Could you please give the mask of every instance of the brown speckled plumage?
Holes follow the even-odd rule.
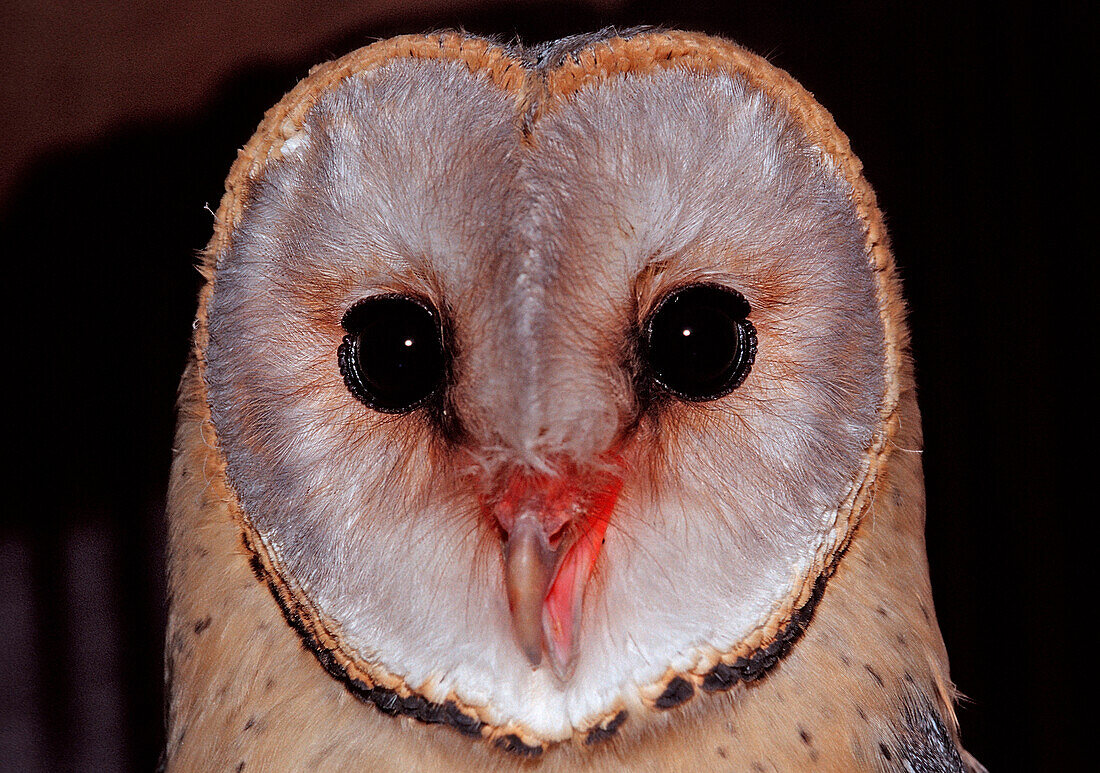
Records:
[[[925,556],[920,423],[906,341],[903,304],[880,213],[845,137],[822,108],[784,73],[725,41],[687,33],[636,31],[620,36],[612,32],[524,51],[454,34],[386,40],[317,69],[270,113],[233,168],[206,260],[193,357],[182,383],[171,500],[168,770],[710,770],[962,770],[976,766],[960,748],[946,655],[935,618]],[[458,682],[443,690],[436,675],[415,684],[394,666],[392,652],[367,652],[362,612],[338,599],[340,577],[300,556],[298,538],[256,496],[296,485],[276,477],[275,487],[254,487],[245,475],[279,474],[290,445],[279,440],[279,457],[263,456],[279,430],[268,402],[291,399],[275,385],[269,397],[238,377],[254,365],[235,316],[252,302],[239,264],[272,238],[309,246],[314,220],[287,225],[264,213],[286,205],[279,188],[300,178],[278,176],[329,142],[320,132],[341,122],[339,98],[325,102],[344,82],[399,61],[442,62],[440,89],[469,88],[470,123],[512,111],[495,140],[461,153],[492,153],[511,131],[527,150],[499,154],[504,190],[536,191],[515,196],[467,187],[467,199],[499,201],[500,211],[464,209],[443,193],[425,217],[455,209],[458,224],[425,225],[476,251],[481,227],[523,221],[524,206],[562,219],[562,252],[599,243],[604,214],[582,215],[583,197],[604,183],[604,160],[617,158],[596,144],[553,208],[540,209],[555,178],[514,158],[583,145],[585,100],[631,98],[632,88],[682,89],[687,77],[705,93],[712,82],[734,82],[732,94],[763,95],[762,123],[780,134],[776,152],[806,154],[800,163],[827,182],[821,205],[841,207],[822,220],[821,244],[849,245],[848,228],[858,234],[863,276],[832,285],[848,271],[817,266],[839,298],[869,305],[849,317],[871,320],[836,362],[853,368],[828,405],[834,422],[850,421],[861,446],[853,457],[840,439],[811,464],[851,458],[851,478],[836,489],[832,524],[789,565],[761,563],[761,578],[799,567],[789,585],[767,590],[772,607],[732,644],[697,644],[617,696],[597,700],[566,732],[538,727]],[[707,438],[720,418],[673,408],[642,408],[630,397],[583,421],[590,433],[554,435],[553,420],[572,428],[596,402],[584,399],[544,415],[537,455],[596,456],[613,441],[633,463],[624,491],[624,511],[646,513],[639,475],[664,468],[694,433]],[[453,291],[456,348],[469,362],[456,372],[451,410],[463,428],[445,443],[428,442],[437,489],[465,480],[448,455],[463,444],[507,456],[512,430],[492,430],[492,380],[467,378],[497,355],[470,343],[476,332],[502,323],[465,307]],[[801,279],[780,266],[770,272],[731,260],[716,276],[743,276],[762,337],[757,379],[789,372],[800,387],[812,380],[787,317],[767,315],[799,297]],[[338,257],[315,284],[306,278],[309,267],[291,263],[272,293],[287,291],[325,338],[356,281]],[[332,421],[351,421],[362,408],[344,394],[326,344],[318,344],[319,358],[304,373],[327,369],[314,384]],[[636,304],[651,304],[660,285],[709,274],[648,253],[646,267],[632,277]],[[585,598],[585,626],[592,626],[594,598],[614,587],[617,532],[608,531],[608,546]],[[415,432],[431,433],[426,422],[404,431],[409,415],[370,431],[393,434],[406,471],[419,459]],[[564,317],[623,321],[612,291],[586,300]],[[476,288],[516,280],[488,262],[467,269]],[[545,295],[563,294],[553,273],[568,261],[531,266]],[[519,388],[503,384],[498,403],[534,394],[550,377],[534,374]],[[582,367],[577,384],[555,387],[582,394],[593,383],[630,389],[614,372],[591,382]],[[505,253],[546,225],[522,225],[493,244]],[[427,294],[446,294],[451,280],[444,265],[439,276],[416,273]],[[615,343],[583,340],[582,349],[622,366]],[[767,415],[772,397],[750,384],[740,391]],[[590,263],[577,263],[575,282],[599,285],[602,280]],[[565,347],[573,327],[547,324],[544,335]],[[782,485],[812,487],[813,476],[795,470]],[[474,578],[494,555],[466,555]],[[678,591],[658,584],[653,596],[671,604]],[[340,231],[325,244],[365,245]],[[845,318],[823,304],[813,312],[826,321]],[[709,543],[688,560],[717,560]],[[266,341],[292,336],[272,321]],[[817,244],[792,229],[791,245]],[[512,641],[503,637],[500,657],[512,658]],[[446,494],[461,517],[462,493]],[[262,312],[243,313],[263,329]],[[306,508],[324,496],[309,489]],[[490,224],[469,225],[472,211]],[[524,361],[506,350],[503,362]]]

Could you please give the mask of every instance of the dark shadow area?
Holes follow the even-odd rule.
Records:
[[[186,359],[199,280],[194,259],[210,235],[224,176],[265,111],[316,63],[388,35],[450,26],[533,42],[614,24],[665,24],[729,36],[791,72],[832,112],[863,161],[887,217],[909,304],[925,430],[929,557],[940,620],[958,688],[969,697],[959,712],[965,746],[994,771],[1074,768],[1075,715],[1065,709],[1072,666],[1063,658],[1040,656],[1071,617],[1067,589],[1080,586],[1067,559],[1071,529],[1059,479],[1072,469],[1059,455],[1054,426],[1064,393],[1058,325],[1075,322],[1056,307],[1053,257],[1036,214],[1046,209],[1036,127],[1047,105],[1037,87],[1036,19],[1008,9],[991,18],[963,7],[949,14],[853,1],[830,6],[785,2],[729,8],[726,3],[636,3],[612,17],[575,5],[412,18],[398,26],[356,29],[294,61],[256,63],[228,77],[201,112],[177,122],[127,126],[87,146],[61,149],[37,163],[12,195],[0,227],[13,320],[9,325],[8,363],[18,385],[10,430],[19,445],[14,483],[24,495],[10,503],[0,533],[15,624],[27,627],[4,652],[19,688],[4,711],[21,757],[0,761],[4,770],[151,770],[163,744],[164,500],[171,455],[175,390]]]

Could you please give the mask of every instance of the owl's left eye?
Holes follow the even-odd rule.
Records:
[[[648,362],[653,380],[671,394],[690,402],[710,401],[726,395],[741,385],[751,369],[756,354],[756,335],[754,326],[748,319],[750,308],[744,297],[733,289],[711,284],[697,284],[680,288],[664,297],[649,316],[643,328],[642,354]]]
[[[367,298],[351,307],[344,315],[342,324],[347,333],[338,351],[339,366],[347,387],[354,396],[371,408],[384,413],[404,413],[415,409],[437,392],[444,380],[446,361],[439,313],[426,302],[409,296],[383,295]]]

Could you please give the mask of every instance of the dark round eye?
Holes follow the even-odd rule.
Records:
[[[655,381],[677,397],[689,401],[708,401],[724,396],[740,385],[750,371],[756,352],[755,328],[747,318],[751,307],[737,291],[715,285],[697,284],[675,290],[661,300],[648,317],[643,328],[643,355],[647,359]]]
[[[388,413],[401,413],[413,410],[434,394],[443,383],[446,361],[438,312],[425,302],[407,296],[384,295],[368,298],[356,304],[345,313],[342,324],[347,333],[338,351],[339,365],[346,385],[353,395],[373,409]]]

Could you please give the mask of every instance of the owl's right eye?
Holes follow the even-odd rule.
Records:
[[[425,301],[403,295],[382,295],[368,298],[356,303],[345,314],[341,323],[347,333],[338,351],[340,369],[347,387],[355,397],[371,408],[384,413],[405,413],[417,408],[437,392],[443,383],[446,369],[446,356],[439,313]]]

